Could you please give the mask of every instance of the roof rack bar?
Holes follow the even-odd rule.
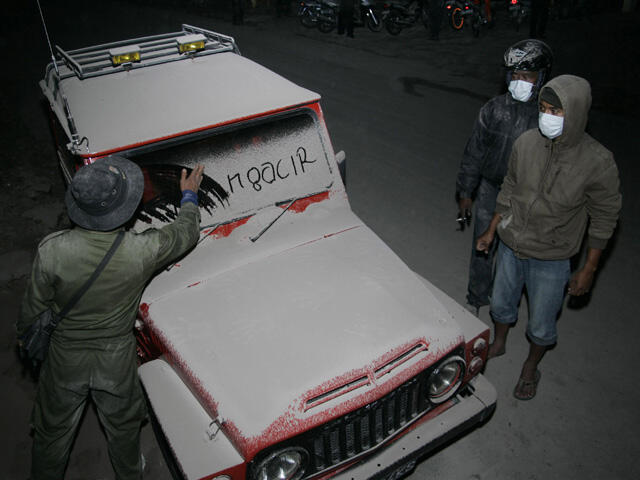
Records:
[[[56,45],[56,49],[59,55],[63,56],[62,57],[69,66],[70,69],[74,70],[82,80],[83,76],[82,67],[66,52]]]
[[[131,70],[153,66],[182,60],[186,58],[184,55],[167,58],[163,55],[156,55],[148,58],[161,58],[161,60],[151,61],[144,64],[136,64],[138,63],[129,64],[125,67],[123,65],[115,67],[111,65],[111,63],[104,65],[109,67],[108,71],[103,69],[98,66],[87,69],[83,69],[82,73],[77,72],[73,72],[60,76],[61,80],[75,76],[77,76],[82,79],[105,75],[127,70]],[[209,51],[199,52],[201,56],[225,52],[233,52],[233,47],[228,46],[214,51]]]
[[[174,45],[164,43],[163,45],[159,44],[146,48],[140,46],[140,53],[144,55],[145,60],[157,56],[157,54],[152,56],[152,52],[165,52],[164,55],[168,55],[176,53]],[[74,58],[77,62],[77,63],[83,67],[102,62],[107,62],[111,64],[110,56],[108,51],[104,51],[90,57],[86,55],[81,58],[77,56]]]
[[[176,32],[151,36],[142,37],[134,39],[117,41],[104,44],[81,48],[67,52],[71,55],[81,54],[98,50],[108,50],[116,47],[137,44],[141,42],[157,40],[164,38],[178,37],[184,34],[184,32]]]
[[[124,70],[136,69],[189,58],[231,51],[240,54],[239,48],[232,37],[183,23],[181,31],[114,42],[68,51],[56,46],[57,53],[67,68],[66,72],[58,74],[61,80],[75,75],[81,79],[118,72]],[[142,57],[140,61],[116,67],[112,64],[109,52],[112,48],[132,46],[138,46]],[[185,54],[179,53],[174,42],[189,33],[194,33],[204,35],[206,39],[204,50]]]
[[[146,51],[148,48],[153,47],[163,46],[166,48],[170,48],[174,46],[172,39],[174,40],[180,37],[171,37],[171,38],[154,41],[150,42],[142,43],[141,42],[135,43],[130,43],[130,45],[136,45],[140,47],[141,51]],[[96,58],[102,56],[108,56],[110,49],[104,48],[106,49],[102,49],[84,53],[76,54],[73,52],[68,52],[69,54],[73,54],[73,56],[77,61],[82,60]]]
[[[232,44],[234,53],[240,54],[239,49],[233,37],[222,34],[190,25],[186,24],[182,25],[183,30],[193,33],[199,33],[217,41],[222,44],[226,41],[226,42]]]

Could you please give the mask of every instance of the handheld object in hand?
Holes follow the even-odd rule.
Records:
[[[469,209],[465,209],[460,211],[459,210],[458,215],[456,221],[458,222],[459,226],[458,230],[460,231],[464,231],[465,227],[466,226],[470,226],[472,217],[471,210]]]

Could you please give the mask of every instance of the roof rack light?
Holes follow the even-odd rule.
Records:
[[[140,51],[140,47],[136,45],[131,45],[123,47],[116,48],[109,50],[109,55],[114,66],[117,66],[125,64],[129,64],[134,62],[138,62],[141,60]]]
[[[180,53],[185,53],[194,52],[205,49],[206,37],[202,34],[191,34],[176,39],[177,44]]]

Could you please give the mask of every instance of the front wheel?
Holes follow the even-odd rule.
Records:
[[[316,26],[316,20],[314,19],[310,10],[306,10],[300,17],[300,22],[304,27],[308,28],[312,28]]]
[[[388,32],[392,35],[397,35],[401,32],[402,28],[396,16],[397,15],[390,15],[387,19],[385,23],[385,26]]]
[[[452,28],[458,30],[462,29],[464,22],[464,17],[463,17],[461,9],[459,7],[455,7],[457,8],[454,8],[451,14],[451,24]]]
[[[381,31],[383,27],[383,23],[379,17],[374,14],[376,13],[371,12],[367,15],[366,20],[366,25],[369,30],[373,32],[379,32]]]
[[[329,33],[334,29],[335,25],[333,22],[325,21],[320,21],[318,24],[318,29],[323,33]]]

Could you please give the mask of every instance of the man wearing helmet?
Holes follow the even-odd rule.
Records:
[[[141,478],[140,427],[146,415],[145,403],[137,375],[136,348],[133,328],[143,289],[155,272],[193,247],[198,240],[200,215],[196,200],[204,168],[198,165],[187,177],[185,169],[180,180],[182,195],[180,212],[173,223],[160,229],[150,229],[138,234],[123,227],[134,214],[142,198],[144,187],[143,173],[137,165],[124,157],[112,156],[80,168],[70,183],[66,196],[67,213],[77,227],[50,235],[40,242],[16,327],[19,339],[44,310],[67,311],[53,332],[47,356],[40,370],[38,389],[32,416],[33,436],[31,480],[62,480],[74,439],[89,396],[95,405],[109,444],[109,454],[117,479],[132,480]],[[86,293],[78,295],[103,259],[107,262]]]
[[[507,69],[506,81],[509,91],[490,100],[482,107],[464,151],[457,178],[456,187],[460,213],[459,220],[463,229],[465,223],[470,221],[472,204],[475,200],[475,222],[469,273],[467,301],[477,314],[480,307],[488,304],[492,286],[494,255],[495,249],[491,249],[484,255],[475,250],[475,239],[487,229],[495,209],[496,198],[507,169],[507,162],[515,139],[527,130],[537,126],[537,92],[547,76],[552,64],[553,56],[551,50],[544,42],[530,39],[518,42],[507,49],[504,55],[504,62]]]
[[[522,291],[526,286],[529,311],[527,330],[530,347],[513,394],[518,400],[528,400],[535,397],[541,374],[537,368],[547,348],[557,342],[556,320],[563,304],[566,284],[570,295],[578,296],[590,291],[601,254],[613,232],[621,206],[618,171],[612,153],[585,132],[591,101],[591,87],[585,79],[571,75],[563,75],[550,80],[540,91],[538,127],[525,132],[514,143],[506,175],[496,202],[496,210],[488,229],[477,239],[477,250],[488,251],[497,232],[500,238],[498,249],[495,280],[491,301],[491,316],[495,323],[495,335],[489,350],[489,358],[503,355],[506,350],[506,340],[510,327],[516,322]],[[580,251],[586,231],[587,235],[587,251],[585,264],[570,277],[570,259]]]

